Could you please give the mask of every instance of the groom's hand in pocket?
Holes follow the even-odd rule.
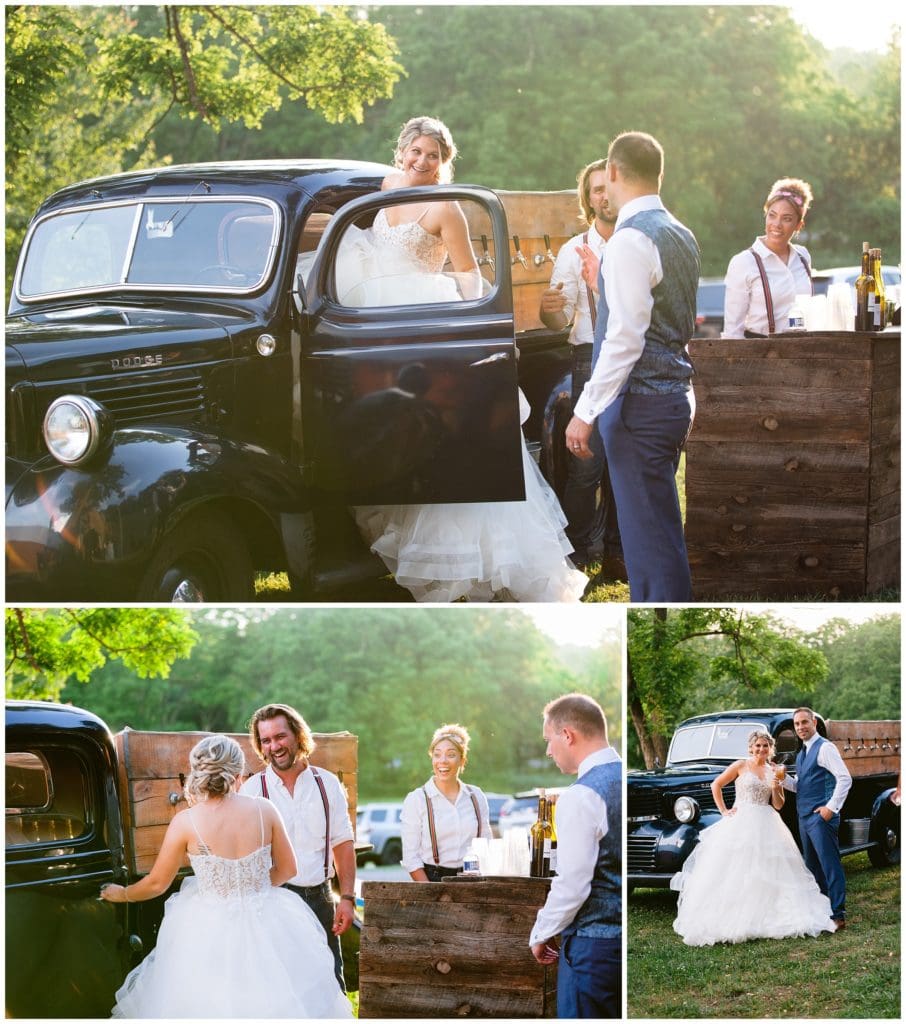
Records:
[[[559,954],[557,947],[551,942],[540,942],[531,946],[531,950],[536,961],[543,965],[551,964],[557,961]]]
[[[815,809],[815,813],[820,815],[825,822],[830,821],[834,814],[834,813],[828,806],[822,806]]]

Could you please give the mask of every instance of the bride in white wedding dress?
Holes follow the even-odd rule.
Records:
[[[241,796],[233,790],[245,767],[240,746],[229,737],[217,735],[204,738],[191,750],[186,792],[191,806],[172,818],[151,873],[130,886],[106,885],[101,897],[112,902],[134,902],[153,898],[168,890],[187,854],[195,875],[185,879],[179,892],[168,898],[155,949],[129,974],[116,994],[115,1018],[352,1018],[351,1006],[335,979],[333,957],[318,919],[297,894],[279,887],[296,873],[295,855],[278,811],[270,801]]]
[[[354,510],[359,530],[397,579],[419,602],[514,600],[528,602],[578,602],[589,580],[566,557],[573,549],[565,534],[566,519],[556,497],[529,454],[523,438],[521,447],[526,494],[524,501],[425,505],[360,506]],[[337,260],[337,290],[344,302],[353,305],[381,305],[455,301],[480,297],[484,284],[473,252],[465,216],[458,202],[434,201],[381,208],[368,232],[354,232],[346,253]],[[450,180],[455,147],[447,126],[433,118],[418,117],[405,124],[398,140],[395,163],[400,170],[384,179],[383,189],[433,185]],[[520,423],[524,423],[531,409],[519,390]],[[452,272],[442,271],[449,259]]]
[[[749,758],[735,762],[711,784],[722,819],[701,832],[698,844],[671,882],[671,888],[679,890],[677,917],[672,925],[687,945],[700,946],[723,942],[736,943],[758,938],[788,938],[836,931],[829,903],[806,865],[790,831],[777,812],[783,807],[784,795],[780,780],[769,760],[775,748],[772,736],[756,730],[749,737]],[[721,790],[735,779],[736,800],[732,809],[727,811]]]

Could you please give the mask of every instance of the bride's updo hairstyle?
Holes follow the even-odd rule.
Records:
[[[204,738],[193,747],[189,756],[190,771],[185,783],[185,791],[188,802],[192,803],[212,797],[222,797],[228,794],[236,780],[245,770],[245,759],[241,748],[235,740],[222,734],[216,734]]]
[[[748,735],[747,742],[748,751],[751,755],[755,742],[760,739],[768,742],[770,746],[770,757],[775,753],[775,740],[768,732],[761,730],[755,730]]]
[[[403,155],[417,138],[422,137],[430,138],[438,142],[441,156],[441,165],[439,169],[438,183],[450,183],[453,179],[453,162],[457,154],[457,150],[448,127],[438,119],[426,116],[421,116],[410,119],[403,125],[399,135],[394,156],[394,165],[398,168],[402,168]]]

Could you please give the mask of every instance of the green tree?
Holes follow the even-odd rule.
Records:
[[[7,607],[5,614],[6,698],[57,700],[69,679],[85,684],[93,672],[112,659],[119,660],[133,675],[143,679],[150,677],[166,677],[176,660],[188,656],[197,638],[186,615],[178,610],[117,608],[43,610]]]
[[[810,692],[827,676],[827,660],[803,632],[782,622],[770,614],[729,608],[692,608],[671,610],[660,608],[628,610],[628,671],[627,704],[642,759],[647,767],[665,763],[670,738],[676,725],[688,712],[688,703],[698,672],[704,674],[711,685],[720,684],[725,708],[745,704],[753,695],[774,692],[781,682],[791,682],[802,692]]]
[[[620,643],[617,635],[581,657],[571,651],[567,656],[520,611],[505,609],[486,610],[432,609],[427,615],[412,609],[370,608],[247,609],[215,609],[191,617],[199,639],[190,658],[175,663],[170,676],[148,691],[123,663],[111,662],[91,675],[89,706],[115,729],[243,731],[255,707],[272,700],[296,705],[316,732],[351,731],[359,737],[359,788],[367,798],[399,796],[424,780],[429,769],[427,745],[435,726],[454,720],[466,725],[473,737],[468,777],[484,786],[513,790],[541,782],[560,783],[559,773],[545,763],[540,712],[548,700],[575,689],[592,694],[602,703],[613,724],[620,718]],[[81,699],[78,684],[71,683],[63,692],[63,699]]]

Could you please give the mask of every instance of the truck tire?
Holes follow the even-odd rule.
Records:
[[[226,516],[216,512],[201,512],[181,522],[165,536],[153,556],[137,593],[137,600],[168,603],[219,602],[249,601],[254,598],[254,570],[245,539],[240,531]]]
[[[875,843],[867,850],[871,864],[876,867],[896,866],[900,864],[900,820],[899,809],[888,800],[883,803],[878,813],[871,824],[870,837]]]
[[[381,857],[381,862],[385,865],[391,865],[398,864],[402,855],[402,844],[400,839],[393,838],[387,841],[383,849]]]

